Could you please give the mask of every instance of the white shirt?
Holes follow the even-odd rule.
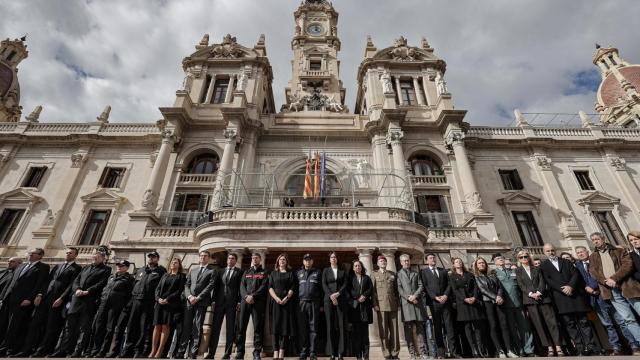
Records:
[[[435,274],[435,276],[439,278],[439,273],[437,269],[438,268],[434,266],[430,266],[430,270]]]
[[[554,266],[558,271],[560,271],[559,266],[559,261],[558,257],[550,257],[549,259]]]
[[[332,271],[335,279],[337,279],[337,273],[338,269],[336,268],[331,268]]]

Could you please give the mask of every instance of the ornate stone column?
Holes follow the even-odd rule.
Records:
[[[151,212],[155,211],[157,204],[160,192],[164,179],[164,175],[166,172],[168,164],[175,140],[175,137],[172,132],[168,130],[164,130],[162,133],[162,143],[152,170],[141,204],[143,209]]]
[[[472,213],[484,213],[481,198],[474,179],[471,167],[463,140],[465,134],[461,131],[451,131],[446,138],[446,145],[452,149],[456,160],[457,169],[462,184],[466,208],[467,212]]]
[[[435,104],[436,101],[435,101],[434,97],[431,96],[429,87],[429,76],[424,74],[421,77],[421,78],[423,85],[423,90],[425,98],[426,104],[426,105]]]
[[[418,77],[414,76],[413,79],[413,83],[414,89],[416,96],[416,100],[417,98],[418,105],[422,106],[424,105],[423,96],[422,91],[421,93],[419,84],[418,80]]]
[[[212,99],[213,92],[215,87],[216,78],[216,74],[212,74],[214,75],[211,75],[211,81],[209,85],[208,89],[206,89],[206,95],[204,103],[206,104],[210,104]]]
[[[362,263],[366,269],[366,270],[369,275],[373,271],[373,267],[372,254],[374,249],[368,248],[359,248],[357,250],[359,259]],[[381,345],[377,330],[378,328],[378,324],[377,317],[374,315],[372,324],[369,328],[369,339],[371,347],[378,347]]]
[[[229,82],[226,95],[225,98],[225,103],[230,103],[232,100],[232,95],[235,88],[235,79],[236,75],[230,75],[229,78]]]
[[[396,95],[399,106],[400,105],[404,104],[402,102],[401,91],[400,80],[398,76],[395,77]]]
[[[232,173],[233,160],[236,144],[236,138],[239,132],[234,128],[227,128],[223,134],[226,139],[225,148],[224,146],[223,154],[217,174],[212,199],[210,203],[210,210],[216,209],[222,206],[224,185],[228,182],[227,176]]]

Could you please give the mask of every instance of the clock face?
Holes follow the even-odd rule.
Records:
[[[316,35],[314,36],[321,35],[323,32],[324,34],[324,29],[322,25],[317,23],[316,23],[308,25],[307,28],[307,33],[309,33],[311,35]]]

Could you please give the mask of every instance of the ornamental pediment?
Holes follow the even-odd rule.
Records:
[[[121,204],[126,202],[126,198],[121,196],[117,194],[111,190],[107,189],[100,189],[96,191],[81,197],[81,200],[86,204],[90,203],[94,204],[117,205]]]
[[[602,204],[615,205],[620,203],[620,199],[611,195],[599,191],[595,191],[583,198],[578,200],[578,204],[582,206],[583,205],[600,205]]]
[[[0,203],[9,202],[34,204],[39,202],[43,200],[43,198],[39,196],[34,194],[30,191],[22,188],[18,188],[5,193],[0,194]]]
[[[260,55],[253,49],[245,47],[237,43],[237,39],[229,34],[227,34],[221,43],[205,46],[187,57],[183,59],[183,65],[196,61],[202,61],[212,59],[226,60],[241,59],[247,59],[245,58],[254,59]]]
[[[522,191],[518,191],[512,193],[505,197],[496,201],[501,205],[533,205],[537,206],[541,203],[541,199],[537,197]]]
[[[395,40],[394,45],[379,51],[373,56],[373,60],[390,60],[396,62],[417,62],[433,60],[441,60],[435,56],[428,50],[416,47],[409,46],[407,40],[403,37],[398,38],[400,39]]]

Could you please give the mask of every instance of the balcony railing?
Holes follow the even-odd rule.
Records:
[[[303,70],[302,75],[302,76],[313,77],[329,77],[330,75],[329,71],[327,70]]]
[[[430,212],[428,213],[421,213],[420,215],[425,226],[431,228],[445,228],[454,226],[451,215],[448,213]],[[420,218],[415,221],[420,222]]]
[[[207,213],[198,211],[172,211],[168,212],[159,212],[158,217],[162,223],[166,226],[173,227],[177,227],[194,228],[208,221]]]
[[[180,185],[197,184],[214,184],[217,174],[192,174],[184,173],[180,175],[179,180]]]
[[[411,178],[413,185],[445,185],[447,184],[447,180],[446,176],[442,175],[432,175],[430,176],[411,176]]]

